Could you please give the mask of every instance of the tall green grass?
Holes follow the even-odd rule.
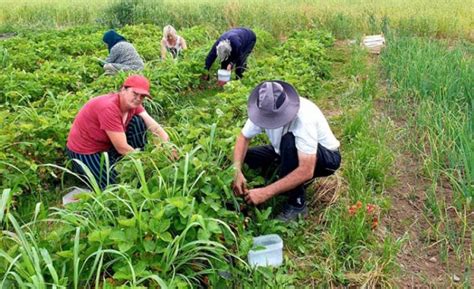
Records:
[[[39,27],[61,27],[74,25],[99,23],[105,25],[118,25],[142,23],[152,23],[162,26],[170,23],[178,27],[188,27],[210,22],[221,30],[236,26],[258,27],[270,31],[277,36],[296,30],[323,27],[330,30],[340,39],[363,33],[380,33],[385,22],[389,21],[392,26],[408,34],[429,35],[447,37],[472,36],[472,14],[474,14],[474,0],[461,1],[461,0],[439,2],[433,5],[432,1],[422,0],[413,1],[403,0],[377,1],[353,1],[335,0],[327,1],[289,0],[277,1],[267,0],[263,1],[251,0],[239,1],[217,0],[201,0],[197,1],[187,0],[172,1],[168,0],[122,0],[92,1],[63,1],[59,0],[13,1],[7,0],[0,12],[0,27],[15,29],[14,27],[32,28]]]
[[[389,44],[382,58],[390,84],[389,93],[395,101],[397,109],[406,120],[409,133],[405,141],[407,145],[413,148],[413,155],[418,156],[418,161],[423,164],[423,171],[428,185],[425,198],[425,214],[431,226],[428,235],[439,243],[440,253],[443,261],[447,262],[450,254],[454,253],[458,261],[465,266],[464,282],[468,285],[472,268],[473,223],[471,218],[473,210],[472,202],[474,195],[474,136],[473,124],[474,94],[474,64],[472,56],[472,44],[459,43],[455,44],[421,38],[394,37],[389,39]]]
[[[150,191],[143,187],[136,188],[119,185],[109,187],[103,191],[96,187],[94,191],[83,196],[81,203],[63,208],[53,208],[46,218],[35,218],[32,222],[21,225],[15,216],[9,212],[11,195],[11,191],[4,190],[0,205],[2,216],[0,225],[5,228],[0,236],[0,272],[4,273],[0,281],[0,287],[41,288],[72,288],[99,287],[106,282],[106,276],[113,273],[113,278],[131,286],[145,285],[152,286],[158,285],[162,288],[185,286],[197,286],[204,275],[216,274],[217,269],[229,268],[226,258],[232,255],[223,243],[217,241],[211,236],[219,232],[230,238],[226,240],[235,243],[237,239],[230,227],[223,221],[210,217],[202,211],[192,196],[181,196],[181,187],[174,186],[180,182],[175,179],[170,185],[167,180],[161,180],[166,186],[171,185],[165,199],[164,187],[156,188]],[[138,178],[144,175],[142,163],[134,159],[133,164]],[[245,268],[245,264],[235,255],[234,259]]]
[[[416,132],[415,139],[416,147],[426,159],[425,168],[427,174],[434,181],[438,181],[442,177],[446,177],[450,181],[457,196],[470,200],[474,197],[473,176],[474,159],[472,157],[474,149],[473,131],[474,87],[474,63],[472,59],[472,45],[448,47],[448,43],[416,38],[393,38],[383,57],[384,65],[391,82],[391,95],[404,107],[409,106],[416,109],[413,117],[409,119]]]

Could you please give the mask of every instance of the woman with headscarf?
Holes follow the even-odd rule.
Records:
[[[221,63],[221,69],[226,69],[229,71],[235,68],[237,78],[243,78],[243,73],[246,69],[246,61],[249,55],[252,51],[256,43],[256,36],[254,32],[247,28],[234,28],[222,34],[212,47],[206,59],[205,65],[205,69],[209,70],[217,56]]]
[[[103,42],[106,44],[109,51],[109,55],[106,59],[103,67],[107,75],[108,74],[114,74],[121,70],[123,71],[132,70],[143,70],[144,66],[144,62],[143,61],[132,44],[128,42],[124,37],[113,30],[109,30],[104,34],[103,38]]]
[[[182,50],[187,49],[187,45],[185,39],[178,35],[174,27],[170,25],[166,25],[163,30],[163,37],[161,41],[161,58],[165,60],[167,52],[171,53],[174,59],[179,55]]]

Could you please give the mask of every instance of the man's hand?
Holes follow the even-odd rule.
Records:
[[[227,66],[227,71],[231,71],[232,69],[232,64],[229,63]]]
[[[239,170],[236,174],[234,178],[233,187],[234,194],[238,196],[244,195],[247,190],[246,185],[246,180],[242,172],[240,171]]]
[[[248,190],[246,194],[245,195],[245,201],[249,204],[258,205],[264,202],[270,198],[271,198],[273,194],[272,193],[268,188],[269,187],[262,187],[264,188],[259,188]]]
[[[168,142],[163,143],[164,148],[166,148],[168,155],[169,160],[174,161],[175,161],[179,160],[180,156],[176,146],[172,143],[168,141]]]
[[[173,161],[175,161],[179,160],[180,157],[178,152],[176,148],[172,148],[171,151],[170,159]]]

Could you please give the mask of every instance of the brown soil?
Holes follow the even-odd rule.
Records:
[[[445,239],[435,238],[435,231],[437,227],[440,231],[443,227],[432,219],[426,206],[427,191],[433,186],[433,181],[425,177],[422,170],[422,158],[408,149],[403,135],[397,135],[392,147],[396,155],[395,161],[393,165],[392,176],[396,182],[383,193],[390,201],[390,210],[381,216],[377,235],[382,239],[386,236],[390,236],[396,239],[405,239],[397,257],[397,262],[400,267],[400,272],[393,272],[394,280],[388,280],[395,288],[455,288],[469,286],[469,282],[463,283],[465,268],[469,268],[467,258],[472,257],[471,241],[472,232],[468,230],[463,253],[454,253],[452,248],[446,249],[447,243]],[[310,194],[309,203],[310,213],[307,232],[313,232],[315,226],[321,222],[325,209],[335,202],[342,193],[347,190],[341,176],[337,174],[327,178],[323,178],[314,183],[314,194]],[[389,116],[394,123],[393,129],[402,134],[406,131],[407,122],[403,115],[396,115],[387,96],[386,86],[382,81],[379,85],[379,94],[383,97],[375,101],[374,105],[378,115]],[[444,181],[436,186],[436,195],[438,199],[443,198],[448,207],[453,205],[453,191],[448,182]],[[336,104],[318,103],[328,119],[338,118],[342,113]],[[447,214],[452,223],[459,229],[461,221],[454,208],[450,207]],[[370,65],[379,65],[379,56],[371,55],[368,59]],[[472,212],[467,218],[469,228],[474,228],[474,213]],[[335,45],[336,49],[353,44],[338,40]],[[470,275],[470,285],[474,284],[474,276]],[[473,274],[474,268],[470,268],[467,273]],[[382,288],[388,285],[379,284],[376,288]],[[446,238],[446,232],[438,234]]]
[[[407,240],[398,255],[398,260],[401,270],[400,275],[396,283],[397,287],[406,288],[453,288],[462,286],[462,281],[454,280],[458,277],[462,280],[464,272],[463,260],[458,260],[452,249],[448,249],[447,257],[441,259],[442,246],[446,244],[444,240],[434,240],[433,231],[437,224],[428,216],[425,204],[428,189],[432,186],[432,181],[423,176],[421,169],[422,165],[421,160],[403,147],[403,141],[396,147],[397,153],[393,174],[397,183],[386,191],[387,196],[391,199],[391,209],[382,219],[382,226],[396,238],[402,238],[406,236]],[[446,204],[451,205],[453,192],[449,185],[438,186],[436,196],[444,196]],[[404,129],[405,123],[403,118],[392,115],[392,119],[395,123],[396,129]],[[378,101],[377,106],[379,112],[386,111],[390,104],[386,101]],[[464,257],[469,251],[470,241],[468,239],[464,251]],[[450,219],[455,220],[460,218],[455,214],[448,212]],[[474,284],[474,276],[471,276],[471,284]]]
[[[389,232],[395,238],[408,238],[398,255],[398,261],[401,271],[395,285],[401,288],[453,288],[462,287],[464,269],[468,264],[466,257],[473,254],[470,249],[472,244],[471,236],[474,225],[474,213],[469,214],[467,221],[469,228],[462,252],[458,258],[445,240],[435,240],[434,231],[440,227],[433,218],[429,217],[429,210],[425,204],[428,191],[434,182],[423,175],[422,169],[423,161],[420,155],[416,155],[408,148],[403,140],[405,136],[401,136],[394,143],[395,158],[392,173],[396,183],[385,191],[386,195],[391,201],[391,209],[381,220],[381,230]],[[375,101],[375,107],[378,114],[389,116],[394,123],[394,129],[403,133],[407,128],[406,115],[396,114],[388,97],[385,83],[381,81],[378,86],[383,97]],[[448,207],[453,205],[453,191],[448,181],[444,181],[436,186],[436,195],[439,200],[443,198]],[[449,219],[459,226],[460,218],[452,210],[448,210]],[[373,55],[367,59],[371,65],[379,65],[379,56]],[[470,275],[470,285],[474,284],[474,276]],[[442,257],[443,246],[446,254]],[[429,152],[430,150],[427,146],[424,151]],[[445,232],[440,234],[447,237]],[[474,268],[470,268],[471,274]]]

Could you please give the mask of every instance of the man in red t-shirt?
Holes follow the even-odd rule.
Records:
[[[122,156],[144,147],[146,142],[146,129],[150,130],[153,134],[165,142],[169,142],[169,136],[157,122],[147,113],[142,104],[145,97],[151,98],[149,91],[150,85],[148,79],[139,75],[131,75],[125,81],[119,92],[96,97],[87,102],[79,112],[74,121],[68,137],[66,151],[69,158],[79,160],[87,166],[94,176],[99,185],[103,188],[110,183],[115,183],[116,170],[106,171],[102,152],[108,152],[110,167]],[[84,175],[83,169],[77,162],[73,162],[73,169]]]

